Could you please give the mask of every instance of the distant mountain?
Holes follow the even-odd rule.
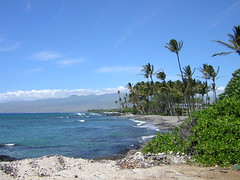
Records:
[[[43,112],[81,112],[86,111],[90,109],[111,109],[116,108],[116,106],[115,102],[118,98],[118,94],[106,94],[104,95],[95,95],[81,96],[73,95],[66,98],[51,99],[47,99],[30,101],[15,101],[4,103],[0,103],[0,113],[22,113]]]

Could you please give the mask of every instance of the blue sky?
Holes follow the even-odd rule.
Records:
[[[210,57],[215,53],[228,50],[226,48],[211,41],[216,40],[228,41],[227,33],[232,33],[233,27],[240,24],[239,20],[240,14],[240,0],[204,0],[200,1],[186,0],[93,0],[0,0],[0,7],[0,89],[0,102],[18,99],[32,99],[54,97],[63,97],[73,94],[96,94],[116,92],[119,87],[123,91],[128,82],[135,83],[146,79],[141,75],[141,66],[150,63],[154,65],[156,70],[161,69],[165,71],[168,79],[177,80],[179,72],[176,56],[164,47],[171,39],[182,40],[184,45],[180,53],[182,66],[190,65],[194,68],[198,68],[204,63],[212,64],[216,69],[220,65],[219,79],[217,81],[217,87],[224,87],[230,79],[233,71],[239,68],[240,63],[238,54],[233,54],[226,56]],[[201,76],[197,69],[194,77]]]

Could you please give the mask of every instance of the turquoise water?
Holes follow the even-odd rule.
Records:
[[[146,138],[156,134],[156,130],[149,125],[140,121],[125,119],[112,116],[106,116],[102,114],[86,113],[25,113],[21,114],[0,114],[0,155],[5,155],[17,158],[31,158],[57,154],[71,157],[90,158],[94,158],[112,155],[124,150],[133,148],[136,145],[138,145],[143,142]]]

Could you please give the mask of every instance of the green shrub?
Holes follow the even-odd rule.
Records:
[[[208,165],[213,165],[218,164],[222,166],[226,166],[230,164],[240,163],[240,100],[235,97],[231,98],[226,98],[213,105],[213,106],[200,112],[194,113],[193,117],[197,118],[197,123],[192,129],[193,133],[189,141],[191,141],[190,145],[195,145],[195,157],[198,162]]]
[[[226,97],[205,110],[193,113],[192,118],[186,120],[184,124],[179,128],[175,129],[172,134],[168,133],[164,134],[159,134],[150,142],[145,146],[143,150],[145,153],[148,152],[156,153],[161,152],[167,152],[171,151],[176,152],[183,152],[194,156],[196,161],[205,165],[210,166],[217,164],[221,166],[227,166],[231,164],[240,164],[240,100],[236,96],[230,98]]]
[[[220,99],[222,99],[226,97],[230,97],[237,96],[239,99],[240,95],[240,68],[236,70],[232,75],[233,76],[229,82],[228,83],[224,93],[220,95]]]

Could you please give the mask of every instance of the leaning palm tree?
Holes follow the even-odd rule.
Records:
[[[221,41],[217,40],[219,41],[213,41],[218,43],[225,46],[231,50],[232,51],[226,52],[217,53],[211,56],[226,55],[232,53],[238,53],[239,56],[240,54],[240,25],[236,26],[234,26],[233,31],[235,33],[231,34],[226,34],[228,35],[230,39],[229,38],[229,43],[228,43]]]

